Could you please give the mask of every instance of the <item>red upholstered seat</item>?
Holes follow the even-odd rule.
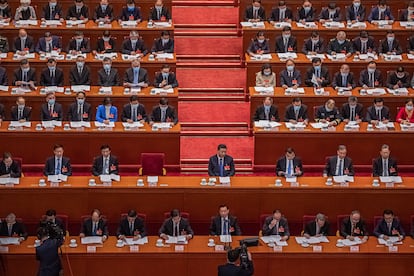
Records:
[[[337,215],[337,235],[339,238],[340,234],[341,224],[344,219],[350,216],[349,214],[345,215]]]
[[[180,212],[181,217],[186,219],[189,220],[190,216],[191,215],[187,212]],[[164,212],[164,218],[166,219],[170,218],[170,212]]]
[[[163,153],[141,153],[141,167],[139,171],[140,176],[141,175],[147,175],[158,176],[165,175],[166,173],[164,166],[165,154]]]
[[[137,213],[137,217],[144,221],[145,223],[147,215],[143,213]],[[121,213],[121,220],[126,218],[128,214],[129,213]]]

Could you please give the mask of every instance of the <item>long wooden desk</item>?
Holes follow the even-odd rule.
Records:
[[[149,56],[147,55],[141,59],[141,67],[148,71],[148,78],[150,83],[153,84],[155,77],[155,72],[160,71],[163,64],[169,64],[171,68],[171,71],[175,71],[176,59],[174,54],[174,59],[159,59],[149,60]],[[90,67],[90,77],[91,85],[98,85],[98,71],[102,69],[102,60],[97,59],[91,54],[87,54],[87,57],[85,61],[86,65]],[[1,66],[7,68],[9,84],[10,86],[14,78],[14,70],[18,69],[20,65],[20,61],[13,58],[13,53],[8,53],[8,57],[1,62]],[[123,60],[120,52],[118,55],[113,61],[112,67],[117,69],[120,77],[121,83],[123,83],[125,71],[131,67],[131,60]],[[44,68],[47,68],[47,59],[40,59],[39,55],[35,53],[35,59],[29,59],[31,67],[36,68],[36,75],[37,85],[40,81],[40,76]],[[70,71],[72,67],[76,64],[76,60],[65,60],[57,60],[57,66],[63,70],[64,74],[64,85],[69,85]]]
[[[32,121],[30,128],[25,128],[22,130],[8,130],[9,122],[2,123],[0,130],[1,137],[4,142],[4,150],[10,151],[16,156],[22,156],[25,163],[32,164],[40,164],[44,162],[48,156],[52,155],[53,145],[57,143],[62,144],[65,148],[65,156],[71,158],[72,164],[91,164],[94,157],[100,154],[100,146],[103,144],[109,144],[112,149],[112,153],[118,157],[120,164],[138,164],[140,153],[145,152],[161,152],[165,153],[165,162],[169,165],[178,165],[180,161],[180,124],[176,124],[172,129],[164,130],[152,131],[150,126],[146,124],[145,126],[136,130],[124,130],[123,124],[119,122],[115,123],[115,128],[106,130],[99,130],[91,121],[91,129],[85,128],[81,130],[72,129],[70,130],[64,130],[63,125],[69,122],[63,122],[61,127],[57,127],[53,130],[46,130],[36,131],[36,124],[41,122]]]
[[[412,262],[414,251],[414,240],[410,237],[406,238],[401,245],[397,245],[397,252],[390,253],[387,246],[379,245],[376,238],[372,237],[365,243],[360,245],[358,252],[350,252],[350,247],[336,247],[337,237],[329,236],[330,243],[317,244],[322,247],[322,252],[313,252],[313,246],[305,248],[296,243],[293,236],[288,242],[288,246],[282,248],[282,252],[276,252],[270,247],[260,241],[258,246],[247,248],[252,255],[255,271],[254,275],[274,275],[274,270],[281,274],[294,275],[320,275],[322,269],[324,274],[347,275],[393,275],[408,276],[414,273]],[[62,248],[62,261],[65,273],[69,275],[69,264],[74,275],[80,276],[87,275],[131,275],[137,273],[138,266],[140,275],[164,275],[166,269],[169,269],[168,275],[215,275],[217,271],[217,266],[226,263],[226,256],[224,251],[215,251],[214,247],[207,247],[209,236],[197,236],[184,246],[184,251],[175,251],[175,246],[155,247],[157,236],[150,236],[148,244],[140,245],[137,252],[130,252],[129,245],[121,248],[116,247],[116,237],[111,237],[102,245],[98,245],[95,253],[87,253],[86,245],[81,245],[78,237],[69,237],[77,239],[78,247],[72,249],[68,245],[68,238]],[[4,268],[5,276],[20,275],[35,275],[38,265],[35,258],[34,237],[30,237],[19,246],[8,246],[8,253],[2,254],[2,264]],[[231,247],[236,248],[243,236],[234,238]],[[216,244],[220,244],[219,239],[214,237]]]
[[[0,103],[5,106],[5,112],[6,120],[11,120],[11,108],[16,105],[16,97],[23,96],[26,100],[26,105],[32,107],[32,120],[40,120],[41,105],[45,102],[45,95],[40,92],[43,87],[37,87],[37,89],[31,92],[22,94],[12,94],[12,87],[9,87],[9,92],[0,92]],[[102,104],[104,97],[109,96],[113,101],[113,105],[118,108],[119,115],[121,115],[123,106],[128,103],[132,93],[124,94],[124,87],[112,87],[112,94],[107,95],[99,92],[100,86],[91,86],[91,90],[86,92],[86,101],[92,105],[92,120],[94,120],[97,107]],[[144,105],[148,116],[151,114],[153,107],[158,105],[161,97],[164,97],[168,99],[170,105],[174,106],[177,112],[178,110],[178,90],[174,88],[174,93],[155,94],[151,94],[151,87],[141,89],[141,92],[136,94],[139,98],[139,102]],[[70,104],[74,102],[77,94],[73,92],[69,95],[64,93],[56,93],[57,102],[63,105],[64,119],[66,120]]]
[[[286,60],[280,60],[277,54],[272,54],[272,60],[252,60],[248,54],[245,54],[247,73],[247,87],[254,86],[256,78],[255,74],[260,71],[263,63],[271,63],[273,70],[276,74],[277,80],[276,79],[277,86],[280,86],[280,80],[279,73],[286,68],[285,64]],[[335,73],[339,71],[342,64],[349,64],[351,72],[353,72],[355,80],[358,86],[360,72],[366,68],[369,60],[364,60],[354,61],[353,56],[352,56],[344,60],[340,60],[332,61],[326,57],[323,61],[323,65],[328,66],[331,82]],[[377,64],[377,68],[381,71],[384,85],[385,85],[388,71],[396,70],[398,66],[402,65],[408,73],[414,71],[414,60],[408,59],[406,54],[403,54],[403,61],[387,61],[380,57],[376,60]],[[312,65],[310,60],[303,53],[297,53],[298,58],[294,60],[296,65],[296,69],[300,71],[302,79],[302,85],[305,85],[304,81],[306,77],[306,72]]]
[[[350,94],[339,94],[333,87],[325,87],[324,89],[325,93],[320,95],[315,94],[314,88],[310,87],[304,87],[305,93],[303,94],[293,94],[295,95],[285,94],[285,89],[278,87],[274,87],[274,93],[269,95],[267,94],[261,94],[256,92],[254,87],[249,87],[250,103],[250,112],[252,119],[258,106],[262,105],[264,98],[269,96],[273,98],[274,103],[278,108],[278,110],[281,121],[284,120],[285,111],[287,106],[291,104],[294,97],[300,97],[305,105],[308,107],[308,115],[311,121],[314,119],[314,111],[313,107],[324,105],[326,101],[330,98],[335,100],[337,108],[341,109],[342,105],[347,102],[348,98],[350,95],[358,97],[358,102],[364,105],[364,114],[365,116],[366,109],[373,104],[373,100],[377,97],[382,97],[384,100],[384,105],[390,108],[390,112],[391,120],[395,121],[397,113],[397,108],[404,106],[406,98],[414,97],[414,89],[409,88],[409,95],[394,95],[388,93],[384,95],[369,95],[360,93],[361,88],[359,87],[352,90]]]

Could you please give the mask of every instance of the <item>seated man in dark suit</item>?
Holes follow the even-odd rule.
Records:
[[[266,20],[265,11],[264,7],[261,6],[261,0],[252,0],[252,5],[248,6],[245,11],[244,20],[244,21],[253,22],[265,21]]]
[[[70,104],[68,112],[67,115],[67,120],[70,121],[90,121],[91,119],[91,104],[89,104],[86,100],[86,96],[85,92],[81,91],[76,93],[76,101]]]
[[[87,219],[82,223],[82,227],[79,235],[81,238],[89,236],[101,236],[103,242],[107,240],[109,234],[106,221],[102,218],[100,211],[98,209],[94,209],[91,214],[91,217]]]
[[[31,68],[28,59],[22,59],[20,62],[20,67],[14,71],[14,79],[12,84],[16,86],[20,86],[25,88],[29,88],[30,90],[34,90],[36,85],[36,73],[34,68]]]
[[[0,178],[20,178],[21,176],[21,165],[13,159],[11,153],[7,152],[3,152],[3,157],[0,164]]]
[[[90,39],[85,37],[82,31],[77,31],[74,36],[70,41],[67,50],[68,53],[72,55],[76,55],[91,52],[90,41]]]
[[[96,52],[101,54],[106,53],[111,53],[116,52],[115,41],[115,40],[111,35],[109,31],[110,30],[105,30],[103,33],[102,37],[98,39],[97,43]]]
[[[302,103],[302,99],[297,97],[292,99],[292,104],[288,106],[287,106],[285,114],[285,122],[295,123],[300,122],[304,122],[302,123],[308,124],[309,119],[308,118],[307,110],[307,106],[303,104]]]
[[[276,40],[275,49],[276,53],[297,52],[297,41],[295,37],[291,35],[291,27],[287,26],[284,26],[282,30],[282,35],[277,37]]]
[[[302,162],[300,158],[296,156],[294,149],[290,147],[286,149],[285,156],[281,157],[277,162],[276,169],[276,175],[279,176],[284,176],[288,177],[297,176],[302,176],[303,174],[303,167]]]
[[[173,125],[177,124],[178,122],[178,118],[174,107],[170,106],[168,103],[168,99],[166,98],[161,98],[159,102],[159,105],[154,107],[153,108],[150,118],[150,122],[151,126],[154,122],[169,122]]]
[[[177,209],[173,209],[170,213],[170,218],[166,219],[159,230],[159,235],[162,239],[167,240],[169,239],[169,236],[175,237],[180,236],[185,236],[186,240],[189,240],[193,238],[194,234],[194,233],[187,219],[181,217],[180,211]]]
[[[56,51],[60,53],[62,48],[61,41],[59,37],[51,34],[50,32],[46,32],[44,36],[44,37],[39,38],[39,40],[36,46],[35,51],[40,54],[49,53],[52,51]]]
[[[399,20],[401,21],[405,21],[412,22],[414,21],[414,1],[410,1],[408,5],[407,9],[404,9],[401,11]]]
[[[295,64],[293,60],[290,59],[286,61],[286,69],[280,72],[279,74],[280,80],[280,84],[284,89],[289,88],[291,87],[295,89],[301,86],[301,75],[300,71],[295,68]]]
[[[56,102],[56,98],[55,93],[51,92],[46,95],[46,103],[42,104],[41,109],[41,115],[40,117],[41,121],[53,121],[51,120],[62,121],[63,119],[63,110],[62,105]]]
[[[284,241],[288,240],[290,236],[289,227],[287,219],[283,216],[282,215],[281,211],[276,209],[275,211],[274,209],[272,216],[270,216],[266,218],[262,227],[262,235],[265,236],[275,235],[279,235],[281,236],[281,240]]]
[[[117,231],[117,235],[118,239],[124,239],[127,237],[133,237],[134,240],[137,240],[146,236],[147,236],[147,234],[144,221],[140,218],[138,216],[136,211],[134,210],[129,210],[127,216],[120,221]]]
[[[112,67],[112,59],[108,57],[105,57],[102,62],[103,66],[98,72],[98,85],[106,87],[115,86],[120,86],[121,84],[119,74],[117,69]]]
[[[7,237],[18,237],[20,241],[26,240],[28,236],[28,234],[26,230],[25,225],[21,222],[16,221],[16,215],[13,213],[11,213],[6,216],[5,220],[1,222],[0,227],[0,236]]]
[[[144,105],[142,105],[139,101],[137,96],[135,95],[134,95],[130,97],[130,103],[124,105],[122,112],[121,121],[131,123],[135,122],[139,122],[144,123],[147,119],[147,117]]]
[[[350,216],[345,218],[341,223],[340,234],[343,237],[352,241],[357,237],[361,238],[362,242],[366,242],[368,239],[368,233],[366,229],[366,225],[364,220],[361,219],[361,215],[359,211],[355,210],[351,212]]]
[[[47,223],[51,223],[56,225],[61,229],[62,229],[65,236],[66,236],[66,230],[67,232],[66,226],[62,220],[55,215],[57,215],[56,210],[52,209],[48,209],[40,222],[39,226],[41,227],[46,225]]]
[[[381,238],[382,239],[387,240],[391,237],[397,237],[400,241],[404,239],[405,237],[405,232],[403,228],[399,219],[394,216],[394,212],[392,210],[386,209],[383,213],[383,217],[377,224],[374,230],[374,234],[377,238]]]
[[[218,276],[227,276],[231,275],[244,276],[249,276],[253,275],[254,271],[254,268],[252,260],[251,254],[248,250],[247,254],[248,258],[247,263],[247,267],[246,267],[236,264],[237,261],[240,257],[240,248],[236,248],[238,249],[231,249],[227,251],[227,264],[218,266]]]
[[[143,68],[140,67],[140,62],[138,59],[134,59],[131,63],[131,68],[130,68],[125,71],[124,77],[124,81],[123,86],[128,87],[148,87],[149,83],[147,70]]]
[[[87,6],[85,5],[83,0],[75,0],[73,5],[69,7],[66,19],[69,20],[83,20],[84,23],[88,22],[89,18],[89,10]]]
[[[114,157],[111,153],[111,149],[109,145],[106,144],[102,145],[100,149],[101,151],[101,155],[94,158],[92,169],[92,174],[95,176],[113,174],[119,175],[119,165],[118,160],[115,155]]]
[[[163,5],[163,1],[161,0],[156,0],[154,5],[155,6],[151,7],[150,12],[148,19],[150,21],[171,21],[171,15],[168,8]]]
[[[140,7],[135,5],[135,1],[133,0],[127,0],[126,2],[127,6],[122,8],[122,10],[121,14],[119,18],[119,22],[126,21],[137,21],[138,24],[141,21],[142,17]]]
[[[361,22],[365,21],[365,16],[366,10],[364,6],[362,5],[361,4],[361,0],[353,0],[353,1],[352,5],[348,6],[346,9],[346,21],[352,23]]]
[[[385,176],[397,176],[398,174],[397,162],[394,158],[390,157],[390,150],[388,145],[384,144],[385,145],[382,145],[380,153],[380,157],[379,157],[373,161],[373,170],[372,174],[374,177]]]
[[[312,67],[310,67],[307,71],[306,76],[305,83],[307,86],[319,88],[328,86],[330,83],[330,78],[328,69],[326,66],[322,66],[322,62],[321,58],[317,57],[313,58],[312,59]]]
[[[348,97],[348,102],[343,104],[341,110],[342,119],[346,124],[350,121],[355,121],[359,123],[360,122],[364,119],[363,114],[363,105],[359,103],[357,97],[353,96]]]
[[[265,38],[265,35],[263,31],[259,31],[256,35],[256,38],[252,39],[252,40],[247,50],[247,53],[251,56],[253,56],[259,54],[266,54],[270,53],[270,48],[268,39]]]
[[[57,4],[57,0],[49,0],[49,2],[45,5],[43,6],[42,10],[41,19],[42,21],[47,20],[58,20],[62,22],[63,22],[64,18],[62,12],[62,4],[61,6],[58,2]]]
[[[332,87],[333,87],[338,91],[342,88],[347,88],[352,89],[356,87],[356,83],[352,72],[350,72],[350,68],[348,64],[344,64],[342,65],[341,66],[340,71],[335,73],[332,83]]]
[[[354,49],[356,55],[365,54],[371,53],[375,55],[377,52],[377,48],[375,45],[375,39],[369,35],[367,31],[361,31],[359,36],[353,39],[352,41],[353,51]]]
[[[237,220],[237,217],[235,217],[229,214],[229,210],[228,205],[224,204],[219,206],[219,214],[212,219],[210,227],[210,235],[214,236],[227,235],[237,236],[241,235],[241,230]]]
[[[273,105],[273,98],[271,97],[266,97],[263,101],[263,105],[258,106],[255,112],[253,119],[253,121],[265,120],[272,121],[280,121],[279,115],[278,113],[278,109],[276,105]]]
[[[330,127],[331,126],[338,126],[341,121],[341,116],[338,109],[335,105],[335,101],[332,99],[328,99],[325,103],[324,105],[318,107],[316,111],[315,117],[315,121],[317,122],[324,123],[328,123]]]
[[[391,12],[391,8],[387,5],[387,1],[385,0],[378,0],[378,5],[372,8],[370,13],[368,16],[367,21],[374,24],[378,24],[379,23],[375,21],[384,20],[388,20],[390,25],[394,21],[394,17]]]
[[[61,69],[56,67],[57,63],[55,59],[53,58],[49,58],[47,62],[47,68],[43,69],[41,74],[40,81],[40,85],[43,86],[63,86],[64,79],[64,75],[62,70]]]
[[[379,50],[377,51],[381,54],[394,55],[399,55],[402,53],[402,49],[399,40],[395,38],[395,34],[393,30],[388,30],[387,32],[386,39],[382,40],[379,46]]]
[[[382,76],[381,71],[377,69],[377,66],[375,61],[370,61],[367,66],[367,69],[363,70],[360,72],[359,85],[366,89],[366,88],[371,87],[371,88],[376,87],[382,87],[383,85]]]
[[[90,71],[89,67],[85,65],[85,58],[82,56],[78,56],[76,59],[76,65],[75,65],[71,68],[70,73],[69,79],[70,85],[90,85],[91,81],[90,80]]]
[[[4,119],[5,121],[5,112],[4,105],[2,104],[0,104],[0,124]]]
[[[347,154],[347,149],[345,145],[339,145],[337,150],[337,154],[338,155],[329,157],[326,164],[323,174],[324,177],[329,176],[340,176],[345,175],[352,176],[354,175],[354,171],[352,159],[346,156]]]
[[[316,236],[317,237],[324,236],[328,236],[329,234],[330,223],[326,220],[326,216],[322,213],[318,213],[316,216],[315,220],[308,223],[305,227],[303,234],[304,237],[308,238]]]
[[[372,106],[368,107],[366,115],[366,121],[370,123],[371,124],[376,124],[380,122],[387,123],[389,122],[390,118],[390,112],[388,107],[384,106],[384,102],[383,98],[376,98],[374,99],[374,103]]]
[[[302,6],[298,9],[298,13],[297,16],[296,21],[302,23],[311,22],[315,21],[316,17],[316,9],[312,7],[312,3],[309,1],[303,1],[303,2]]]
[[[174,72],[170,72],[170,65],[168,64],[163,64],[161,68],[161,71],[156,73],[154,81],[154,87],[160,88],[167,89],[178,87],[178,82],[177,80]]]
[[[32,108],[28,106],[25,105],[25,100],[22,96],[18,97],[16,101],[16,105],[12,107],[11,112],[11,120],[14,121],[18,121],[22,122],[26,121],[30,121],[31,114]]]
[[[411,81],[409,73],[401,66],[400,65],[397,69],[397,70],[389,72],[387,78],[386,84],[387,88],[391,89],[408,88],[409,88],[411,84],[410,81]]]
[[[278,2],[278,6],[273,8],[271,12],[271,14],[268,20],[271,24],[275,24],[277,22],[292,22],[293,18],[293,14],[292,10],[288,7],[286,5],[286,1],[282,1],[284,0]]]
[[[44,171],[45,172],[43,172],[45,176],[52,175],[58,175],[60,174],[69,176],[72,175],[72,170],[70,160],[69,158],[63,156],[64,150],[62,145],[58,144],[56,144],[53,149],[54,151],[54,156],[47,159],[45,164]]]
[[[348,57],[352,55],[353,51],[352,44],[346,37],[346,33],[343,31],[339,31],[337,34],[336,38],[330,40],[330,41],[327,48],[327,54],[331,55],[335,55],[340,53],[345,54],[347,58]]]
[[[322,9],[322,10],[319,16],[319,22],[323,23],[328,22],[333,22],[331,21],[338,22],[342,21],[342,19],[341,11],[340,7],[337,7],[335,2],[330,2],[326,8]]]
[[[161,32],[161,37],[155,40],[151,49],[152,54],[169,53],[173,53],[174,51],[174,41],[171,37],[170,39],[170,32],[166,30],[165,30]]]
[[[9,51],[9,45],[8,38],[1,35],[0,36],[0,53],[8,53]]]
[[[8,84],[7,72],[5,68],[4,67],[0,67],[0,85],[2,85],[7,86]]]
[[[217,154],[210,157],[208,167],[208,172],[209,176],[218,176],[223,177],[234,176],[235,172],[235,168],[233,158],[230,156],[226,154],[227,150],[227,148],[225,144],[219,144],[217,148]]]
[[[8,1],[6,0],[0,0],[0,7],[1,5],[0,12],[0,19],[5,20],[3,21],[7,23],[10,22],[12,19],[12,15],[10,6],[8,5]]]
[[[136,31],[131,31],[129,35],[129,38],[127,38],[122,42],[121,49],[122,54],[134,55],[138,57],[140,57],[145,56],[148,52],[143,39],[140,37],[138,32]]]
[[[20,28],[17,39],[16,37],[13,44],[13,52],[14,52],[20,55],[25,55],[29,53],[33,53],[35,49],[35,45],[33,37],[29,36],[28,35],[25,29],[21,29]]]
[[[96,6],[94,13],[93,19],[94,19],[96,23],[102,22],[107,23],[107,24],[112,22],[114,18],[113,11],[113,9],[111,5],[109,5],[109,1],[107,0],[101,0],[99,5]]]
[[[303,45],[302,52],[307,55],[312,55],[325,53],[326,49],[325,43],[323,38],[320,37],[319,32],[315,31],[311,32],[311,37],[306,40]]]

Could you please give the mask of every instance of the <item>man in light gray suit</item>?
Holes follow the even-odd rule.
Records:
[[[127,69],[125,72],[124,77],[124,81],[123,85],[126,87],[138,87],[136,86],[143,87],[148,87],[149,83],[148,77],[147,70],[144,69],[140,67],[140,62],[138,59],[134,59],[131,63],[131,68]]]

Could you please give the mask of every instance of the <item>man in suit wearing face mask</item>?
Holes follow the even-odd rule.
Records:
[[[148,87],[149,83],[147,70],[143,68],[140,67],[140,62],[138,59],[134,59],[131,63],[131,68],[127,69],[125,72],[124,77],[124,81],[123,85],[126,87]]]
[[[56,2],[58,1],[56,0],[49,0],[49,3],[44,6],[42,10],[42,14],[41,19],[42,21],[47,20],[58,20],[62,23],[64,19],[62,13],[62,6]]]
[[[348,57],[353,54],[353,50],[352,43],[347,39],[346,38],[346,33],[343,31],[339,31],[336,36],[336,38],[332,39],[331,40],[328,45],[327,52],[327,53],[331,55],[335,55],[340,53],[345,54],[347,58]]]
[[[384,100],[381,98],[375,98],[374,100],[374,104],[367,109],[366,120],[368,122],[371,124],[376,124],[380,122],[387,123],[388,123],[390,118],[389,109],[387,106],[384,106]]]
[[[375,21],[383,20],[387,20],[388,24],[392,24],[394,20],[394,18],[391,12],[391,10],[389,6],[387,6],[387,4],[386,0],[379,0],[377,6],[372,8],[367,20],[371,23],[371,21],[374,25],[379,23]]]
[[[365,17],[366,13],[365,7],[362,5],[361,4],[361,0],[353,0],[352,5],[349,6],[346,10],[346,21],[351,23],[353,24],[357,22],[361,22],[365,21]]]
[[[297,97],[292,100],[292,104],[287,107],[286,109],[285,118],[285,122],[295,123],[299,122],[303,122],[308,125],[309,118],[308,120],[308,115],[307,106],[303,104],[302,103],[302,99]]]
[[[170,32],[166,30],[161,32],[161,37],[158,39],[154,40],[153,47],[152,45],[151,51],[153,54],[166,53],[173,53],[174,51],[174,40],[170,38]]]
[[[350,72],[350,68],[348,64],[344,64],[342,65],[341,66],[340,71],[335,73],[333,80],[332,85],[337,91],[341,89],[341,88],[345,88],[352,89],[356,87],[356,83],[352,72]]]
[[[18,86],[24,87],[33,90],[35,89],[36,81],[36,76],[35,69],[30,67],[30,63],[29,63],[28,59],[22,59],[20,62],[20,68],[15,70],[14,72],[14,76],[13,85]]]
[[[67,117],[68,121],[90,121],[91,117],[91,105],[87,102],[86,101],[86,94],[83,92],[78,92],[76,96],[76,101],[71,104],[68,111]]]
[[[390,55],[394,54],[395,55],[399,55],[402,53],[402,49],[399,42],[395,37],[394,31],[392,30],[388,30],[387,32],[386,39],[381,42],[379,48],[378,52],[381,54],[385,54]]]
[[[178,87],[178,82],[173,72],[170,72],[170,67],[168,64],[164,64],[161,69],[161,72],[158,72],[155,77],[154,84],[155,87],[167,89]]]
[[[25,100],[22,96],[18,97],[16,101],[16,105],[12,107],[11,112],[11,120],[14,121],[18,121],[22,122],[26,121],[30,121],[31,114],[32,108],[28,106],[25,105]]]
[[[139,122],[144,123],[147,119],[147,117],[144,105],[142,105],[139,101],[137,96],[135,95],[134,95],[130,97],[130,103],[126,104],[123,108],[121,119],[124,122],[132,123],[135,122]]]
[[[74,37],[69,43],[67,51],[69,53],[72,55],[76,55],[85,53],[89,53],[91,51],[90,44],[90,40],[87,38],[85,38],[83,32],[79,31],[77,31]]]
[[[141,39],[138,32],[136,31],[131,31],[129,35],[129,38],[125,39],[122,44],[121,49],[122,54],[134,55],[138,57],[140,57],[145,56],[148,52],[148,51],[145,46],[143,39]]]
[[[168,99],[164,98],[160,98],[159,105],[154,107],[151,114],[150,118],[150,122],[151,126],[154,122],[168,122],[172,125],[174,125],[178,123],[178,118],[175,111],[174,107],[170,106],[168,103]]]
[[[74,65],[70,71],[70,85],[90,85],[90,71],[89,67],[85,65],[85,59],[83,56],[79,55],[76,59],[76,65]]]
[[[111,58],[107,57],[106,56],[103,60],[103,68],[101,68],[98,72],[98,85],[107,87],[114,86],[120,86],[121,84],[120,78],[117,69],[112,67],[112,62]]]
[[[383,85],[382,76],[381,71],[377,69],[377,66],[375,61],[370,61],[367,66],[367,69],[361,71],[359,81],[359,85],[365,89],[370,88],[378,87],[382,87]]]

